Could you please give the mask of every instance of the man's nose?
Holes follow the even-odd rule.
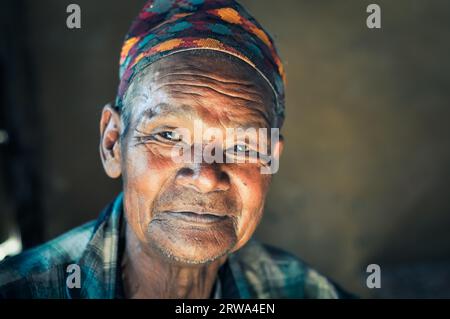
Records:
[[[229,189],[230,185],[229,176],[221,169],[220,164],[214,163],[210,164],[204,163],[199,163],[189,167],[183,167],[178,173],[176,179],[176,183],[181,186],[192,188],[201,193],[207,193],[217,191],[225,191]]]

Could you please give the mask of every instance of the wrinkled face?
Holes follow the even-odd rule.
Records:
[[[272,119],[273,94],[270,88],[258,73],[244,62],[230,56],[198,54],[186,52],[164,58],[142,71],[129,88],[124,100],[125,110],[122,114],[122,135],[120,145],[120,169],[123,181],[124,206],[128,223],[143,247],[154,248],[163,255],[175,261],[190,264],[198,264],[212,261],[229,252],[239,249],[250,238],[261,218],[271,175],[261,174],[261,167],[267,164],[264,160],[224,162],[209,162],[195,160],[175,161],[173,157],[174,144],[185,145],[184,151],[202,150],[209,145],[216,145],[215,152],[223,152],[225,158],[236,156],[236,151],[248,150],[251,146],[255,152],[277,152],[281,151],[280,142],[270,147],[259,145],[257,141],[250,141],[249,137],[242,139],[235,135],[226,134],[228,128],[270,128]],[[200,123],[204,132],[210,128],[218,132],[217,136],[193,138]],[[123,119],[124,113],[129,115],[127,119]],[[191,134],[189,141],[186,132]]]

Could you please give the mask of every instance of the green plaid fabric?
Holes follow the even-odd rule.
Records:
[[[55,239],[33,249],[24,252],[20,255],[5,259],[0,265],[0,298],[122,298],[123,294],[120,267],[121,254],[123,250],[123,226],[122,195],[107,207],[96,221],[88,223],[66,233]],[[210,298],[336,298],[348,296],[334,284],[294,256],[278,249],[264,245],[252,239],[240,250],[230,255],[226,263],[220,268],[214,290]],[[67,267],[72,264],[76,264],[81,268],[81,288],[68,288],[66,282],[69,274]]]

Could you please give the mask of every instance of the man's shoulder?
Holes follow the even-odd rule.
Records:
[[[0,262],[0,298],[61,298],[65,293],[65,287],[62,287],[61,283],[65,282],[66,270],[67,265],[74,263],[78,260],[86,246],[90,238],[95,222],[89,222],[65,233],[54,239],[34,248],[27,250],[20,254],[6,259]]]
[[[243,247],[232,256],[235,269],[234,273],[239,272],[250,285],[250,296],[260,298],[325,298],[330,299],[344,297],[349,297],[341,288],[325,276],[321,274],[295,255],[284,250],[270,245],[264,244],[256,240],[252,239]]]

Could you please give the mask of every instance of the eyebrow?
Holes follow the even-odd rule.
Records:
[[[268,116],[263,112],[259,110],[255,111],[263,118],[261,119],[260,117],[256,116],[251,116],[251,119],[242,124],[242,128],[246,129],[250,128],[254,128],[267,127],[265,126],[271,127],[271,123],[269,120]]]
[[[166,103],[158,103],[157,105],[147,108],[142,112],[141,117],[146,119],[150,119],[161,116],[166,115],[174,115],[172,114],[181,115],[187,115],[190,117],[198,113],[196,111],[187,105],[182,105],[176,106]]]

